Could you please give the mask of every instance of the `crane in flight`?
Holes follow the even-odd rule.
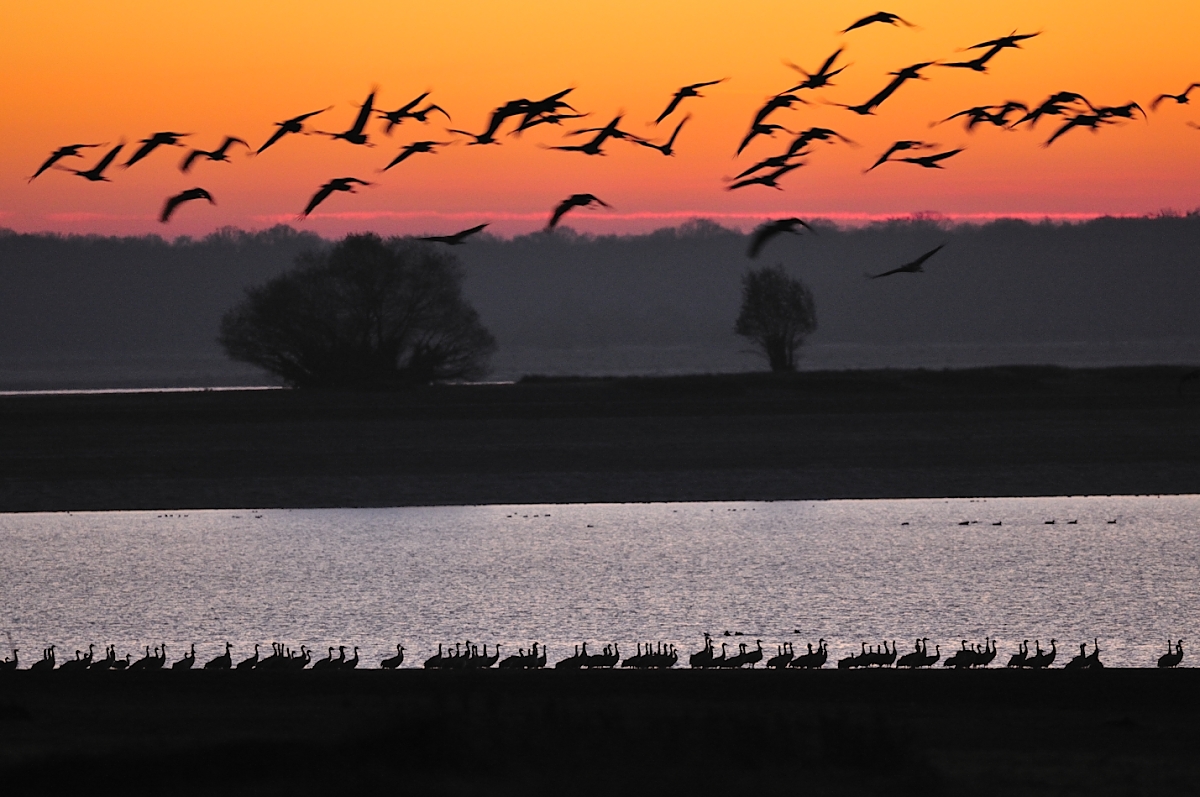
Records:
[[[636,143],[645,140],[633,134],[620,129],[619,124],[624,114],[618,114],[605,127],[595,128],[588,128],[571,131],[566,135],[573,136],[591,132],[596,134],[591,140],[581,145],[561,145],[547,148],[564,151],[576,151],[588,155],[604,155],[601,147],[606,140],[610,138],[629,140]]]
[[[371,117],[376,91],[371,91],[360,108],[353,125],[346,130],[338,133],[320,131],[323,135],[327,135],[334,139],[340,139],[352,144],[369,146],[368,135],[364,132],[366,125]]]
[[[842,104],[838,105],[860,115],[872,115],[875,109],[891,96],[906,82],[913,79],[928,80],[919,73],[927,67],[934,65],[938,62],[923,62],[909,66],[897,71],[889,73],[894,79],[874,96],[860,105],[850,106]]]
[[[27,181],[30,183],[44,172],[49,169],[60,160],[67,157],[83,157],[81,150],[103,146],[103,144],[73,144],[57,148]]]
[[[1089,128],[1094,134],[1102,125],[1112,123],[1111,119],[1095,113],[1091,114],[1081,113],[1066,121],[1042,146],[1047,148],[1062,136],[1076,128]]]
[[[588,193],[572,194],[556,206],[546,228],[547,231],[554,229],[562,217],[573,208],[581,208],[594,205],[611,208],[609,204],[592,194]]]
[[[54,167],[60,169],[70,172],[93,182],[104,181],[111,181],[104,176],[104,172],[110,165],[124,147],[124,143],[119,143],[115,147],[105,154],[97,164],[90,169],[86,170],[78,170],[67,167],[58,166]]]
[[[842,47],[829,56],[816,73],[810,73],[797,65],[785,60],[783,64],[804,76],[805,81],[783,92],[787,94],[806,89],[817,89],[833,85],[830,81],[835,76],[846,69],[848,64],[830,72],[832,66],[846,48]]]
[[[1200,83],[1192,83],[1181,94],[1161,94],[1151,102],[1151,107],[1152,111],[1157,110],[1158,105],[1162,102],[1169,99],[1180,105],[1184,105],[1189,104],[1189,96],[1192,91],[1198,87],[1200,87]]]
[[[428,236],[417,238],[419,240],[445,244],[455,246],[463,244],[466,239],[480,232],[490,225],[487,222],[449,235],[439,236]]]
[[[216,150],[208,151],[193,149],[186,157],[180,165],[181,172],[187,173],[197,158],[202,157],[210,161],[223,162],[229,162],[228,150],[236,143],[251,149],[248,143],[238,137],[227,136],[222,143]]]
[[[683,99],[693,97],[700,98],[704,96],[697,90],[710,86],[716,85],[728,79],[727,77],[717,80],[692,84],[682,87],[676,92],[666,108],[656,119],[653,124],[656,125],[662,122],[665,118],[673,113]]]
[[[1094,111],[1094,107],[1082,94],[1066,91],[1051,95],[1037,107],[1027,112],[1023,117],[1012,124],[1012,128],[1027,122],[1034,128],[1042,116],[1063,116],[1077,109],[1070,106],[1081,104]]]
[[[916,140],[901,140],[893,143],[879,158],[873,165],[864,171],[864,174],[869,172],[889,161],[892,155],[897,152],[910,150],[931,149],[938,145]]]
[[[390,136],[394,127],[403,123],[405,119],[414,119],[422,123],[427,122],[428,113],[436,111],[446,116],[447,120],[451,119],[450,115],[440,106],[431,102],[423,108],[416,108],[431,92],[424,92],[413,100],[393,111],[378,111],[378,117],[386,120],[385,134]]]
[[[917,26],[903,19],[896,14],[883,11],[880,11],[864,17],[851,24],[850,26],[839,32],[843,35],[851,31],[865,27],[869,25],[878,23],[883,24],[889,24],[894,26],[898,24],[911,28],[916,28]]]
[[[415,154],[422,153],[426,153],[437,154],[437,147],[446,146],[454,143],[449,141],[442,142],[438,141],[418,141],[410,144],[403,148],[399,154],[380,171],[385,172]]]
[[[161,223],[167,223],[179,205],[185,202],[201,199],[207,200],[211,204],[216,205],[215,201],[209,192],[202,188],[196,187],[197,188],[188,189],[167,199],[165,203],[159,219]]]
[[[874,275],[867,275],[871,279],[876,279],[900,273],[915,273],[922,272],[924,263],[943,248],[946,244],[942,244],[927,252],[910,262],[896,268]]]
[[[964,128],[971,133],[977,125],[986,123],[997,127],[1008,128],[1009,124],[1008,116],[1015,111],[1027,112],[1028,108],[1022,103],[1014,101],[1009,101],[1002,105],[979,106],[963,110],[930,125],[931,127],[946,123],[961,117],[965,117]]]
[[[796,136],[796,133],[788,129],[781,125],[769,123],[755,123],[739,145],[736,152],[735,157],[741,153],[749,144],[754,139],[759,136],[763,136],[774,137],[775,132],[782,131]]]
[[[476,134],[463,130],[450,129],[448,132],[469,136],[474,139],[467,146],[495,144],[499,144],[495,137],[500,128],[507,119],[513,116],[525,114],[533,104],[527,99],[522,98],[510,101],[496,108],[491,114],[488,126],[482,134]]]
[[[760,185],[774,188],[778,190],[783,190],[781,186],[777,182],[779,178],[792,171],[804,165],[803,161],[784,165],[764,175],[757,177],[749,178],[735,182],[728,186],[726,190],[730,191],[754,185]]]
[[[952,62],[941,62],[937,65],[952,68],[963,68],[982,73],[987,72],[987,63],[1005,48],[998,46],[994,46],[982,55],[968,61]]]
[[[184,146],[179,140],[192,134],[188,133],[159,132],[146,139],[139,141],[143,145],[124,163],[123,168],[128,168],[149,155],[154,150],[160,146]]]
[[[673,156],[675,151],[674,148],[674,143],[682,128],[691,118],[690,113],[680,121],[666,143],[662,144],[656,144],[639,138],[633,139],[634,143],[639,144],[645,147],[657,150],[666,156]]]
[[[355,185],[369,186],[371,183],[352,177],[333,178],[322,186],[312,197],[303,212],[299,215],[299,219],[304,219],[318,206],[323,202],[334,192],[343,192],[356,193]]]
[[[284,136],[290,134],[298,134],[303,133],[303,123],[307,119],[330,110],[332,105],[324,109],[299,115],[290,119],[276,123],[278,128],[275,132],[255,153],[260,154],[277,142]]]
[[[785,233],[798,235],[802,234],[802,229],[815,233],[811,226],[800,218],[791,217],[767,222],[760,226],[754,233],[748,249],[748,256],[755,259],[764,245],[777,236]]]
[[[898,158],[898,162],[904,162],[909,163],[930,169],[943,169],[941,162],[950,158],[964,151],[963,147],[951,150],[924,156],[913,156]]]

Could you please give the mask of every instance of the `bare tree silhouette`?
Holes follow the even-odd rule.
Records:
[[[219,341],[231,358],[257,365],[298,387],[393,387],[424,384],[437,380],[468,378],[483,374],[496,343],[462,295],[462,270],[456,258],[443,249],[409,239],[384,240],[374,234],[350,235],[327,250],[300,255],[297,268],[248,291],[248,295],[222,318]]]
[[[742,280],[743,295],[741,309],[735,324],[734,332],[752,341],[767,360],[773,373],[795,371],[799,350],[806,337],[818,328],[812,292],[797,278],[791,277],[780,263],[774,266],[746,272]]]

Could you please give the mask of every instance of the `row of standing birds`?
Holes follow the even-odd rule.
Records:
[[[849,66],[834,67],[846,48],[844,44],[811,73],[786,61],[804,80],[767,99],[754,115],[750,128],[738,147],[735,157],[759,137],[773,138],[780,131],[795,136],[784,152],[769,157],[728,179],[727,191],[758,185],[782,190],[778,179],[804,165],[813,142],[854,142],[830,128],[813,127],[799,133],[768,119],[777,112],[811,104],[800,93],[833,87],[832,79]],[[1135,102],[1114,106],[1096,105],[1077,92],[1056,92],[1034,108],[1011,99],[999,105],[982,105],[959,111],[933,125],[963,117],[968,132],[983,124],[1011,130],[1027,122],[1032,128],[1042,117],[1059,117],[1065,121],[1044,146],[1075,129],[1096,130],[1145,111]],[[179,166],[187,174],[199,160],[229,163],[231,149],[239,145],[259,156],[286,136],[313,132],[357,146],[372,146],[367,128],[372,119],[383,121],[386,136],[409,119],[426,125],[433,112],[452,119],[444,108],[427,100],[428,91],[392,111],[375,109],[375,91],[371,91],[361,106],[350,128],[339,132],[305,130],[307,121],[330,110],[332,106],[278,122],[274,134],[255,151],[244,139],[228,135],[215,150],[191,149]],[[521,97],[494,108],[482,133],[447,127],[447,133],[468,138],[468,146],[497,145],[502,128],[511,118],[518,121],[509,136],[543,125],[561,126],[565,121],[587,117],[564,100],[574,89],[569,87],[537,101]],[[1041,33],[1013,33],[966,47],[965,51],[982,53],[968,60],[935,60],[917,63],[889,73],[890,82],[861,104],[830,103],[861,116],[870,116],[908,81],[929,79],[921,72],[935,66],[987,73],[992,59],[1007,49],[1022,49],[1022,43]],[[656,143],[620,127],[624,114],[617,114],[607,125],[569,131],[566,136],[592,136],[582,144],[565,144],[545,148],[593,156],[604,155],[604,145],[610,141],[625,141],[672,157],[677,137],[691,117],[685,115],[665,142]],[[960,148],[918,155],[939,146],[921,140],[895,141],[865,172],[894,161],[940,170],[946,160],[964,151]],[[81,157],[83,151],[103,144],[72,144],[57,148],[30,178],[30,182],[51,168],[69,172],[95,183],[109,180],[105,173],[125,146],[123,141],[108,151],[91,169],[70,169],[58,163],[66,157]],[[330,179],[313,194],[299,218],[305,218],[335,192],[356,193],[356,187],[373,185],[369,181],[349,176]],[[123,164],[127,169],[162,146],[180,146],[189,133],[162,131],[140,141],[141,146]],[[726,78],[681,86],[652,124],[656,126],[675,113],[684,100],[703,97],[699,90],[725,82]],[[423,140],[411,142],[378,171],[385,172],[417,154],[433,154],[456,141]],[[216,201],[206,189],[197,186],[166,199],[159,220],[166,223],[181,204],[196,200]],[[557,204],[546,229],[552,229],[566,212],[578,207],[609,206],[594,195],[580,193]],[[915,26],[894,13],[881,11],[861,18],[839,32],[843,35],[874,24]],[[1150,104],[1153,110],[1166,100],[1187,105],[1190,93],[1200,85],[1194,83],[1180,94],[1161,94]],[[435,239],[454,244],[486,225]]]
[[[996,640],[989,637],[981,644],[962,641],[961,648],[943,659],[939,644],[931,655],[927,648],[928,638],[916,639],[913,651],[899,656],[895,641],[870,648],[861,642],[861,651],[836,661],[837,669],[897,667],[914,669],[930,667],[938,663],[958,670],[989,666],[997,656]],[[778,646],[776,655],[766,660],[761,640],[756,640],[756,648],[740,642],[736,653],[729,653],[727,643],[721,643],[719,656],[715,641],[705,633],[703,648],[689,656],[689,666],[696,669],[738,669],[763,663],[770,669],[821,669],[829,660],[827,640],[819,639],[816,648],[809,642],[806,653],[797,655],[790,641]],[[329,647],[327,657],[314,660],[311,651],[302,644],[298,654],[280,643],[272,643],[273,654],[262,658],[257,643],[254,655],[234,664],[231,645],[226,643],[225,652],[202,665],[204,670],[323,671],[356,669],[360,661],[359,648],[353,647],[353,657],[346,657],[346,646]],[[453,652],[439,644],[437,653],[423,661],[425,669],[541,669],[547,666],[546,647],[535,643],[501,659],[501,644],[495,645],[493,654],[469,641],[455,644]],[[618,644],[605,645],[600,653],[589,654],[585,643],[576,646],[573,654],[555,663],[555,669],[592,669],[603,668],[670,669],[680,661],[674,644],[637,643],[637,653],[622,660]],[[159,670],[167,668],[166,644],[146,649],[143,658],[117,657],[115,646],[107,646],[104,657],[96,660],[94,644],[57,666],[58,671]],[[1050,639],[1050,650],[1043,650],[1036,639],[1032,653],[1025,639],[1005,665],[1010,668],[1048,669],[1057,659],[1057,639]],[[1089,654],[1086,643],[1081,644],[1079,653],[1064,665],[1064,669],[1103,669],[1097,638]],[[1167,652],[1157,659],[1157,668],[1175,668],[1183,661],[1183,639],[1167,643]],[[48,646],[29,671],[56,670],[55,645]],[[194,644],[184,656],[170,665],[171,670],[190,670],[197,664]],[[397,655],[381,660],[380,669],[396,669],[405,661],[403,645],[396,644]],[[0,662],[0,671],[18,670],[18,650],[14,649],[12,657]]]

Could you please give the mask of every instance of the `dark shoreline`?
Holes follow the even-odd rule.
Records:
[[[364,507],[475,504],[1200,493],[1200,382],[1189,367],[1078,369],[1019,367],[953,371],[878,371],[603,379],[531,379],[508,385],[439,386],[397,393],[274,391],[0,397],[0,512],[130,509]]]
[[[841,671],[505,672],[358,671],[345,673],[83,673],[76,677],[22,672],[0,676],[0,775],[10,787],[96,790],[135,782],[153,783],[173,794],[312,794],[386,788],[437,794],[624,793],[789,789],[844,794],[958,794],[967,783],[972,794],[1187,794],[1200,776],[1198,670],[992,671]]]

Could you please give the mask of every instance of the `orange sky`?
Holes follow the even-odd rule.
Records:
[[[1072,134],[1043,149],[1056,118],[1029,132],[928,125],[962,108],[1014,99],[1035,104],[1054,91],[1077,90],[1098,104],[1142,103],[1200,80],[1200,4],[1193,2],[1010,2],[974,4],[909,0],[887,8],[920,25],[919,29],[875,25],[843,36],[834,32],[881,6],[856,3],[722,2],[506,2],[435,4],[301,0],[191,4],[62,2],[49,4],[19,0],[5,11],[6,45],[0,51],[4,106],[0,125],[0,225],[24,231],[204,234],[226,225],[257,229],[281,221],[330,235],[369,228],[384,233],[445,232],[489,220],[505,235],[539,228],[556,202],[574,192],[593,192],[613,205],[613,211],[578,211],[567,218],[573,227],[596,232],[643,230],[702,215],[742,227],[781,213],[854,219],[932,210],[950,215],[1135,214],[1200,207],[1200,129],[1200,90],[1189,107],[1165,103],[1150,118]],[[574,85],[570,100],[598,126],[623,110],[626,130],[663,140],[683,114],[692,113],[671,158],[627,142],[610,141],[603,158],[540,148],[565,142],[550,125],[488,148],[457,144],[436,155],[418,155],[383,175],[376,173],[410,140],[450,140],[444,121],[407,122],[389,138],[373,122],[370,149],[318,136],[290,136],[257,158],[236,150],[231,163],[199,163],[189,175],[177,169],[187,149],[165,148],[127,170],[112,168],[110,183],[91,183],[59,170],[25,181],[54,148],[68,143],[136,141],[162,129],[194,133],[188,143],[211,149],[228,133],[260,145],[284,118],[333,104],[314,127],[342,131],[372,87],[380,108],[395,108],[423,91],[453,115],[453,126],[481,132],[492,109],[511,98],[543,96]],[[1016,30],[1044,34],[996,57],[987,75],[937,67],[902,88],[869,118],[820,102],[771,117],[795,130],[817,125],[835,128],[862,146],[817,145],[806,166],[782,179],[783,192],[757,186],[729,193],[722,179],[785,147],[788,138],[756,141],[737,161],[731,157],[759,104],[796,81],[782,58],[812,69],[843,43],[848,69],[810,99],[859,104],[888,83],[888,72],[918,61],[965,59],[960,48]],[[921,139],[967,150],[938,172],[899,163],[861,174],[893,140]],[[318,186],[341,175],[377,182],[355,195],[335,194],[304,223],[294,219]],[[648,126],[680,85],[729,77],[658,128]],[[196,185],[210,190],[218,205],[185,204],[168,226],[156,221],[165,197]],[[99,158],[93,150],[69,165],[87,169]]]

